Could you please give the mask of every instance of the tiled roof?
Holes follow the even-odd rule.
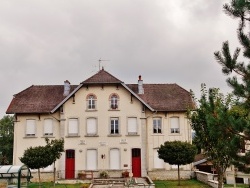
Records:
[[[101,70],[94,75],[82,82],[81,84],[98,84],[102,83],[103,84],[107,84],[112,83],[110,84],[117,83],[122,83],[122,81],[121,81],[109,73],[107,72],[103,69]]]
[[[15,95],[14,96],[6,112],[7,114],[22,113],[48,113],[59,103],[66,97],[64,96],[63,95],[64,87],[63,85],[59,85],[41,86],[32,85],[30,87]],[[77,86],[71,86],[71,91],[73,91],[73,89]]]
[[[91,77],[87,79],[80,84],[77,90],[75,85],[71,85],[71,93],[68,97],[69,99],[73,92],[77,92],[81,85],[98,84],[120,84],[127,89],[134,95],[151,110],[162,111],[186,111],[188,107],[192,106],[192,99],[189,92],[184,89],[176,84],[143,84],[144,94],[138,94],[138,84],[128,84],[126,85],[121,81],[102,69],[97,73]],[[59,107],[68,98],[63,96],[64,86],[62,85],[48,85],[46,86],[32,86],[19,93],[15,95],[10,104],[6,112],[7,114],[20,113],[49,113],[53,111]]]
[[[144,94],[136,94],[151,107],[156,110],[159,111],[186,111],[188,107],[192,107],[193,105],[192,99],[189,92],[184,89],[176,84],[143,84],[144,92]],[[127,85],[134,93],[138,93],[138,85],[136,84],[127,84]]]

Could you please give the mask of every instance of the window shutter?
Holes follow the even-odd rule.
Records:
[[[88,118],[87,121],[87,134],[89,134],[93,135],[97,134],[97,122],[96,118]]]
[[[26,136],[34,136],[35,134],[35,120],[27,120],[26,124],[27,122],[26,127]]]
[[[158,154],[157,149],[154,149],[154,168],[164,168],[165,167],[165,163],[164,160],[160,159],[158,156]]]
[[[179,118],[178,117],[174,117],[172,118],[171,119],[171,128],[176,128],[174,129],[179,128]]]
[[[87,162],[86,160],[87,164],[86,162],[87,166],[87,170],[96,170],[97,168],[97,151],[94,149],[91,149],[87,150]]]
[[[53,135],[53,123],[52,119],[45,119],[44,122],[44,135]]]
[[[128,118],[128,134],[137,134],[137,119],[135,118]]]
[[[78,135],[78,119],[74,118],[76,119],[71,118],[73,119],[69,119],[69,125],[68,129],[70,129],[68,131],[69,135]]]
[[[111,149],[110,152],[110,169],[120,169],[120,156],[119,149],[118,149],[114,148],[116,149]]]

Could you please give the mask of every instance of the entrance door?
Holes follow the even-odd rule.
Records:
[[[138,148],[133,148],[132,151],[132,169],[133,177],[141,177],[141,150]]]
[[[65,173],[65,179],[71,179],[75,178],[75,174],[74,176],[75,172],[75,150],[66,150],[66,158]]]

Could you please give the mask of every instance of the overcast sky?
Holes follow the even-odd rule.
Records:
[[[142,75],[143,83],[176,83],[187,90],[193,89],[196,95],[199,96],[201,83],[206,83],[208,87],[219,87],[224,93],[230,91],[225,81],[226,77],[222,74],[220,65],[215,61],[213,53],[221,49],[222,42],[229,40],[232,51],[239,45],[237,40],[236,31],[239,22],[224,14],[222,6],[230,0],[95,0],[0,0],[0,86],[2,86],[0,101],[0,117],[4,116],[6,110],[14,95],[32,85],[59,85],[68,80],[73,84],[78,84],[94,74],[99,70],[99,59],[110,60],[101,62],[101,67],[126,83],[137,83],[138,75]]]

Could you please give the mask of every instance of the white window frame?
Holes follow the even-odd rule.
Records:
[[[110,97],[110,109],[113,110],[117,110],[119,107],[118,100],[119,102],[119,96],[116,94],[112,94]]]
[[[89,170],[97,170],[98,164],[98,156],[97,149],[87,149],[86,156],[86,169]]]
[[[34,119],[27,119],[26,121],[26,125],[25,136],[28,137],[35,137],[36,135],[36,120]]]
[[[86,124],[86,133],[88,136],[92,136],[97,135],[98,130],[97,127],[98,127],[97,124],[97,118],[93,117],[89,117],[88,119],[87,117]],[[96,126],[92,128],[91,126],[92,126]],[[94,121],[94,123],[92,122],[89,121]],[[90,124],[91,122],[91,125]]]
[[[137,118],[135,117],[128,117],[127,119],[127,123],[128,135],[138,135],[138,127]]]
[[[120,169],[121,164],[120,155],[120,149],[118,148],[111,148],[110,151],[110,156],[109,154],[110,158],[110,167],[108,167],[112,170],[116,170]]]
[[[171,117],[170,120],[170,133],[173,134],[179,134],[180,132],[180,118],[178,117]]]
[[[162,124],[163,126],[162,118],[160,117],[154,117],[153,120],[153,133],[156,134],[162,134],[163,132],[163,128]]]
[[[113,135],[119,135],[120,133],[119,118],[117,117],[114,117],[110,118],[110,134]],[[118,130],[118,132],[115,131]]]
[[[97,100],[96,96],[93,94],[89,94],[87,97],[87,110],[96,110]]]
[[[44,119],[44,134],[43,135],[47,137],[49,136],[53,136],[53,119],[49,118],[48,119]]]
[[[79,119],[77,118],[69,118],[68,121],[68,136],[70,137],[79,136]],[[73,133],[71,126],[76,126],[75,129],[75,130]],[[72,125],[71,123],[72,121]]]

